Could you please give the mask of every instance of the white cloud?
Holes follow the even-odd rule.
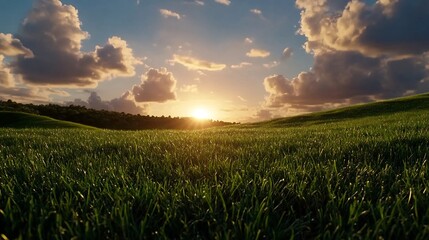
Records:
[[[225,5],[227,5],[227,6],[231,4],[231,1],[229,0],[215,0],[215,2]]]
[[[281,64],[277,61],[272,61],[272,62],[264,64],[262,65],[266,68],[273,68],[278,66]]]
[[[166,18],[170,17],[177,18],[179,20],[181,19],[181,15],[176,12],[170,11],[172,10],[165,9],[161,9],[159,10],[162,16]]]
[[[246,62],[242,62],[239,64],[235,65],[231,65],[231,68],[234,69],[238,69],[243,68],[248,66],[252,66],[252,63]]]
[[[251,9],[250,12],[258,16],[262,16],[262,11],[258,9]]]
[[[173,59],[169,61],[173,63],[178,63],[186,67],[191,70],[198,70],[215,71],[219,71],[223,70],[226,66],[225,64],[216,63],[187,56],[185,56],[174,54]]]
[[[268,51],[261,49],[252,49],[247,53],[245,54],[249,57],[255,58],[259,57],[260,58],[265,58],[269,56],[270,56],[271,53]]]

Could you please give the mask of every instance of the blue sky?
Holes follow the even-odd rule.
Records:
[[[155,115],[190,116],[196,108],[203,108],[210,112],[212,118],[231,121],[255,121],[289,115],[421,92],[427,90],[427,45],[422,43],[429,35],[424,28],[400,27],[396,30],[405,34],[416,34],[421,37],[403,39],[391,33],[393,27],[411,13],[421,18],[429,14],[426,1],[419,0],[411,4],[404,1],[351,1],[329,0],[312,1],[306,0],[289,1],[279,0],[204,0],[154,0],[70,1],[48,0],[18,1],[0,0],[0,32],[3,38],[2,68],[4,79],[0,79],[0,97],[23,102],[77,104],[100,109]],[[71,40],[79,49],[68,55],[67,44],[57,39]],[[20,42],[21,49],[6,45],[14,40]],[[69,15],[73,21],[56,24]],[[50,51],[48,41],[56,40]],[[398,81],[395,76],[410,76]],[[47,16],[39,17],[46,10]],[[415,23],[408,17],[410,24]]]

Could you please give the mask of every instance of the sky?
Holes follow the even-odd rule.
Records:
[[[361,103],[415,94],[429,91],[429,0],[423,0],[215,0],[45,0],[23,1],[0,0],[0,99],[39,104],[53,103],[67,105],[74,104],[92,108],[146,115],[187,117],[199,111],[216,120],[243,122],[259,121]]]

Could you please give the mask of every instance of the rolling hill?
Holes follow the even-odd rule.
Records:
[[[16,112],[0,111],[0,127],[13,128],[85,128],[89,129],[91,128],[95,129],[95,128],[88,126],[71,122],[58,120],[48,117],[31,114],[28,113]]]
[[[424,110],[429,110],[429,93],[417,95],[370,103],[364,104],[360,104],[342,108],[332,110],[313,113],[283,118],[275,119],[267,121],[250,124],[253,127],[280,127],[303,126],[344,121],[362,118],[389,115],[404,112],[412,112]]]

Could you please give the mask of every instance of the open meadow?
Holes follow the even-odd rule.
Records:
[[[429,232],[429,113],[426,94],[416,98],[421,103],[408,106],[408,101],[348,108],[348,115],[359,114],[348,119],[337,111],[308,115],[311,121],[286,119],[256,124],[188,131],[157,130],[133,131],[93,130],[89,129],[11,128],[0,129],[0,232],[3,238],[67,239],[71,238],[132,239],[144,238],[191,239],[278,239],[341,238],[428,239]],[[379,114],[376,109],[381,106],[386,114]]]

